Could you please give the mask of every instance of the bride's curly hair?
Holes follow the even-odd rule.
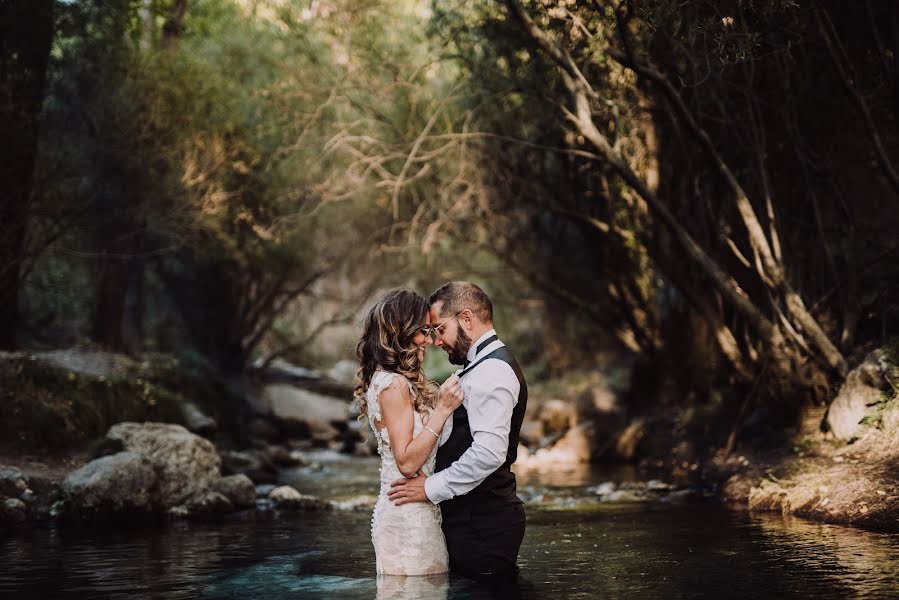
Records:
[[[426,407],[433,408],[436,398],[436,384],[425,379],[418,353],[418,347],[413,341],[414,336],[425,324],[425,318],[429,307],[425,298],[413,290],[405,289],[396,289],[388,292],[376,302],[364,319],[363,333],[356,347],[356,355],[359,366],[356,375],[356,384],[354,395],[359,407],[360,419],[367,415],[366,393],[376,369],[399,373],[411,383],[415,392],[414,402],[416,411],[421,412]]]

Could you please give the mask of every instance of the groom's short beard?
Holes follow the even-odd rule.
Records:
[[[452,364],[462,366],[466,360],[468,352],[472,345],[472,341],[461,327],[457,327],[457,339],[448,353],[449,362]]]

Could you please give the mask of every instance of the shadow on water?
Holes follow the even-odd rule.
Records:
[[[894,536],[771,516],[754,516],[730,512],[713,502],[678,506],[661,503],[607,505],[585,496],[587,487],[613,475],[588,471],[562,477],[557,473],[524,475],[521,479],[523,495],[535,499],[528,507],[528,528],[519,559],[522,579],[496,587],[455,577],[376,578],[368,510],[303,513],[219,524],[183,522],[124,530],[79,530],[39,528],[9,532],[0,541],[0,595],[33,598],[284,598],[475,599],[497,597],[547,598],[704,597],[753,598],[763,597],[876,598],[897,597],[896,576],[899,571],[899,539]],[[338,489],[338,497],[371,493],[367,466],[328,464],[314,467],[315,476],[305,481],[312,489]]]

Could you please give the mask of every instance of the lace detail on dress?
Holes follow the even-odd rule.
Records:
[[[376,438],[379,455],[383,455],[383,448],[389,448],[390,444],[389,439],[389,435],[386,427],[378,428],[378,423],[383,423],[379,401],[380,394],[386,389],[392,385],[396,378],[403,379],[408,385],[411,391],[414,393],[414,389],[411,383],[399,374],[377,369],[373,375],[370,385],[366,393],[368,417],[370,426]]]
[[[372,520],[372,538],[376,553],[377,574],[402,575],[424,575],[448,571],[448,557],[441,525],[441,510],[430,502],[414,503],[396,506],[386,496],[392,482],[404,477],[398,467],[391,447],[387,428],[383,426],[379,401],[379,396],[398,377],[404,379],[414,393],[413,385],[400,375],[378,369],[375,373],[366,393],[367,411],[370,426],[376,438],[378,451],[381,459],[379,496],[374,509]],[[427,476],[433,473],[436,460],[437,443],[421,469]],[[423,431],[422,414],[415,412],[413,422],[413,437]],[[382,423],[381,429],[376,425]]]

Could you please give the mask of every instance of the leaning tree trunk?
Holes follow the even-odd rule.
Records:
[[[38,121],[43,101],[47,68],[53,35],[53,0],[0,0],[0,141],[0,215],[0,348],[12,348],[15,344],[15,328],[19,318],[18,307],[21,268],[26,254],[26,237],[38,135]]]
[[[607,55],[657,86],[688,133],[705,152],[732,192],[738,214],[745,228],[755,259],[755,271],[768,294],[768,299],[754,299],[696,240],[599,128],[592,100],[598,95],[565,47],[550,36],[534,21],[517,0],[505,0],[509,11],[537,46],[558,65],[571,100],[570,108],[562,109],[577,130],[596,150],[604,162],[645,201],[651,212],[671,234],[686,257],[750,326],[756,338],[767,351],[767,357],[781,373],[791,378],[795,375],[792,355],[799,349],[837,374],[845,375],[846,361],[806,307],[803,300],[790,283],[779,255],[779,241],[775,224],[771,222],[771,241],[767,237],[746,193],[732,171],[716,150],[708,135],[696,121],[669,80],[650,63],[635,59],[623,29],[620,33],[627,54],[608,47]],[[731,340],[718,339],[722,351],[727,355]],[[775,314],[773,318],[766,315],[765,306],[769,306]],[[780,302],[786,308],[785,315],[779,308]]]

